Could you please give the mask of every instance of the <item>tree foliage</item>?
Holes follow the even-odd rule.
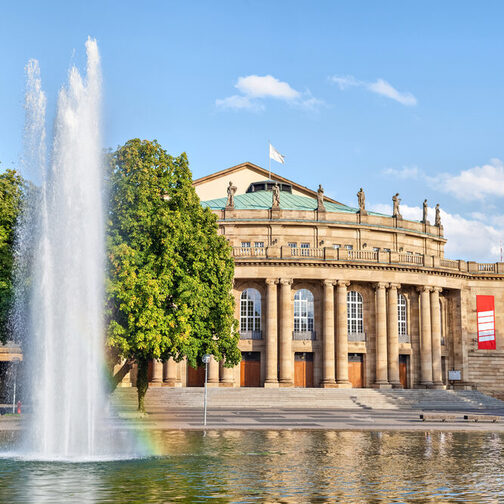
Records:
[[[25,185],[24,179],[14,170],[9,169],[0,174],[0,342],[4,342],[11,337],[11,333],[8,322],[10,309],[11,309],[14,297],[13,274],[15,233],[15,224],[21,210]]]
[[[157,142],[132,139],[111,156],[111,205],[109,210],[108,241],[109,276],[107,286],[108,312],[108,344],[124,358],[137,360],[138,366],[139,409],[143,410],[143,397],[147,388],[147,362],[151,359],[165,360],[171,357],[178,361],[185,357],[191,366],[196,367],[205,353],[212,354],[218,361],[225,360],[226,365],[231,366],[239,363],[240,355],[237,346],[239,338],[234,317],[234,300],[231,293],[234,269],[230,248],[225,238],[217,234],[216,217],[206,208],[202,208],[194,189],[186,155],[175,157],[168,155]]]

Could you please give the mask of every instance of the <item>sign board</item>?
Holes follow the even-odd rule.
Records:
[[[459,370],[450,370],[448,371],[449,377],[449,381],[454,381],[461,380],[461,371]]]
[[[478,350],[483,349],[492,350],[496,350],[495,326],[494,296],[490,296],[476,295],[477,315],[478,346]]]

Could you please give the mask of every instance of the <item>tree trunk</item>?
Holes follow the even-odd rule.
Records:
[[[138,362],[137,387],[138,401],[138,411],[145,414],[145,408],[144,401],[146,393],[148,389],[148,359],[139,359]]]
[[[112,376],[110,372],[108,372],[109,376],[108,380],[109,390],[110,395],[114,392],[118,385],[123,379],[130,371],[135,361],[130,359],[126,361],[116,374]]]

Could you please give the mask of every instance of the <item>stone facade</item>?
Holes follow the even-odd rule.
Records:
[[[213,360],[209,367],[209,386],[241,386],[288,387],[292,386],[343,387],[359,386],[380,388],[401,387],[415,388],[472,387],[504,391],[504,382],[499,379],[504,362],[504,263],[482,263],[445,259],[443,227],[392,216],[363,212],[324,197],[324,206],[317,202],[317,192],[292,183],[293,191],[289,194],[280,193],[279,209],[263,203],[272,200],[271,191],[245,193],[249,182],[271,179],[285,183],[290,182],[253,165],[244,164],[195,181],[197,192],[203,196],[220,190],[219,198],[204,202],[218,217],[219,229],[232,246],[235,262],[235,281],[236,317],[239,321],[243,310],[251,309],[254,328],[241,328],[240,348],[245,360],[233,369],[228,369]],[[495,300],[497,350],[477,350],[476,295],[493,295]],[[186,363],[153,363],[151,385],[187,386],[189,373]],[[233,209],[227,204],[226,189],[231,181],[236,188]],[[447,372],[452,369],[461,371],[461,381],[449,383]],[[254,289],[255,302],[241,300],[246,289]],[[362,317],[350,323],[348,309],[361,311]],[[311,313],[304,317],[306,305]]]

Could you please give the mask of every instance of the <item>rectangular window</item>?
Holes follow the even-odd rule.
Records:
[[[254,242],[254,246],[257,248],[264,248],[264,242]]]
[[[250,248],[251,244],[250,242],[241,242],[241,247],[244,248]]]
[[[341,245],[339,244],[333,244],[333,248],[336,249],[342,248],[341,247]]]
[[[301,243],[300,248],[301,246],[301,255],[304,256],[309,256],[309,252],[310,244],[308,243]]]
[[[413,255],[413,252],[409,251],[407,251],[406,254],[409,255]]]
[[[387,248],[384,248],[383,251],[386,252],[391,252],[391,249]]]
[[[346,246],[345,244],[345,248],[348,250],[353,250],[353,245],[351,245],[347,244]]]
[[[297,248],[297,243],[295,242],[289,242],[288,245],[291,248]]]
[[[380,248],[376,247],[374,247],[373,250],[373,252],[379,252],[380,250]]]

